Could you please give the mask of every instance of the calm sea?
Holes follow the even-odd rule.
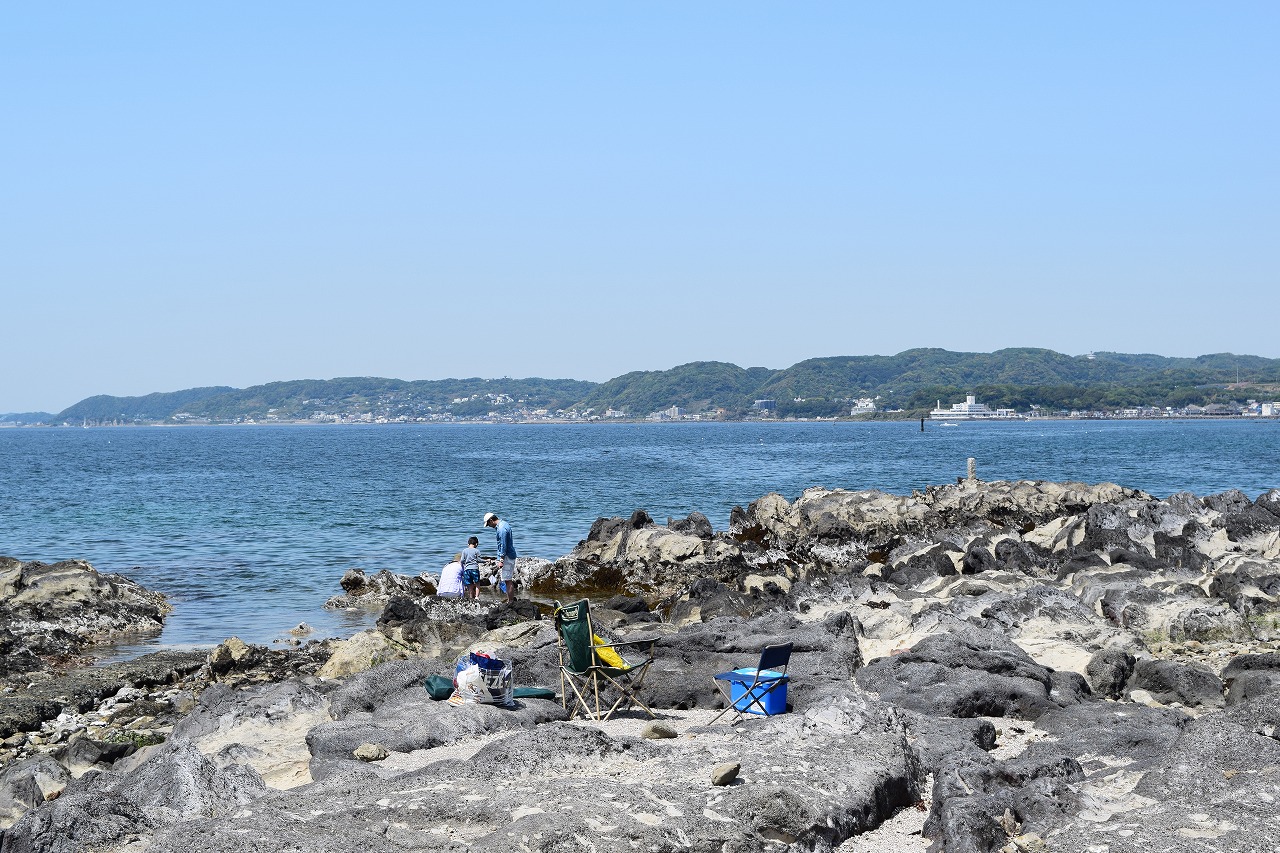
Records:
[[[1186,489],[1202,495],[1238,487],[1251,497],[1280,484],[1280,423],[1273,421],[1072,422],[1034,421],[919,427],[918,423],[657,424],[485,426],[283,426],[0,430],[0,554],[28,560],[86,559],[102,571],[122,572],[169,595],[177,608],[157,642],[169,646],[212,645],[233,634],[254,642],[269,642],[303,620],[325,635],[347,635],[364,621],[321,609],[347,568],[433,573],[474,534],[491,551],[492,533],[481,528],[482,513],[493,510],[512,522],[519,553],[551,559],[570,551],[598,516],[625,515],[644,507],[658,521],[700,510],[722,529],[732,508],[774,490],[791,499],[811,485],[900,492],[953,481],[975,456],[980,478],[1112,481],[1163,496]]]

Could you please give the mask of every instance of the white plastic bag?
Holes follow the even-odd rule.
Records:
[[[491,703],[492,701],[484,676],[476,664],[471,664],[457,673],[457,691],[465,703]]]
[[[464,703],[494,704],[509,707],[514,706],[512,668],[509,662],[483,655],[472,654],[461,657],[457,663],[455,679],[456,687],[455,695]]]

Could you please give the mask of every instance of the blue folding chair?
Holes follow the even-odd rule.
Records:
[[[769,716],[786,712],[786,686],[789,681],[787,670],[793,643],[764,646],[757,668],[742,668],[713,675],[713,682],[728,705],[707,724],[715,723],[724,713],[734,712],[733,725],[744,719],[746,714]]]

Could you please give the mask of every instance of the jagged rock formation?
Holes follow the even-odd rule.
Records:
[[[157,634],[172,609],[162,593],[151,591],[118,574],[101,574],[85,561],[73,560],[50,564],[20,561],[9,557],[0,557],[0,680],[16,676],[30,682],[31,674],[46,669],[48,665],[72,663],[87,645],[132,635],[145,636]]]
[[[390,596],[378,624],[379,646],[352,645],[348,658],[405,657],[320,678],[325,659],[341,659],[342,644],[316,644],[285,654],[229,642],[210,656],[188,696],[168,698],[174,718],[163,744],[113,750],[83,732],[46,751],[29,749],[0,776],[0,811],[18,820],[0,840],[2,851],[108,851],[411,850],[461,847],[558,852],[587,837],[603,848],[665,850],[854,850],[883,821],[918,804],[928,811],[921,830],[933,853],[1261,849],[1280,846],[1274,808],[1280,770],[1280,493],[1156,497],[1114,485],[966,482],[906,496],[810,489],[793,502],[771,494],[734,513],[725,532],[696,515],[658,525],[646,513],[598,521],[572,554],[528,574],[536,590],[558,598],[591,593],[596,625],[622,638],[657,637],[656,656],[643,695],[677,736],[650,740],[634,730],[571,724],[559,703],[530,698],[517,711],[431,702],[421,685],[429,675],[449,674],[459,652],[479,647],[512,661],[520,683],[559,687],[555,634],[541,607]],[[763,644],[793,642],[788,714],[731,727],[700,725],[722,701],[709,676],[754,661]],[[737,765],[732,784],[713,784],[717,769]],[[148,696],[108,700],[145,708]]]

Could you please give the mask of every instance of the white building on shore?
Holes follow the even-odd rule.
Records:
[[[953,404],[950,409],[943,409],[939,400],[935,409],[931,411],[930,418],[937,420],[1013,419],[1021,419],[1014,409],[1002,409],[992,410],[985,404],[977,402],[975,395],[968,395],[965,402]]]

